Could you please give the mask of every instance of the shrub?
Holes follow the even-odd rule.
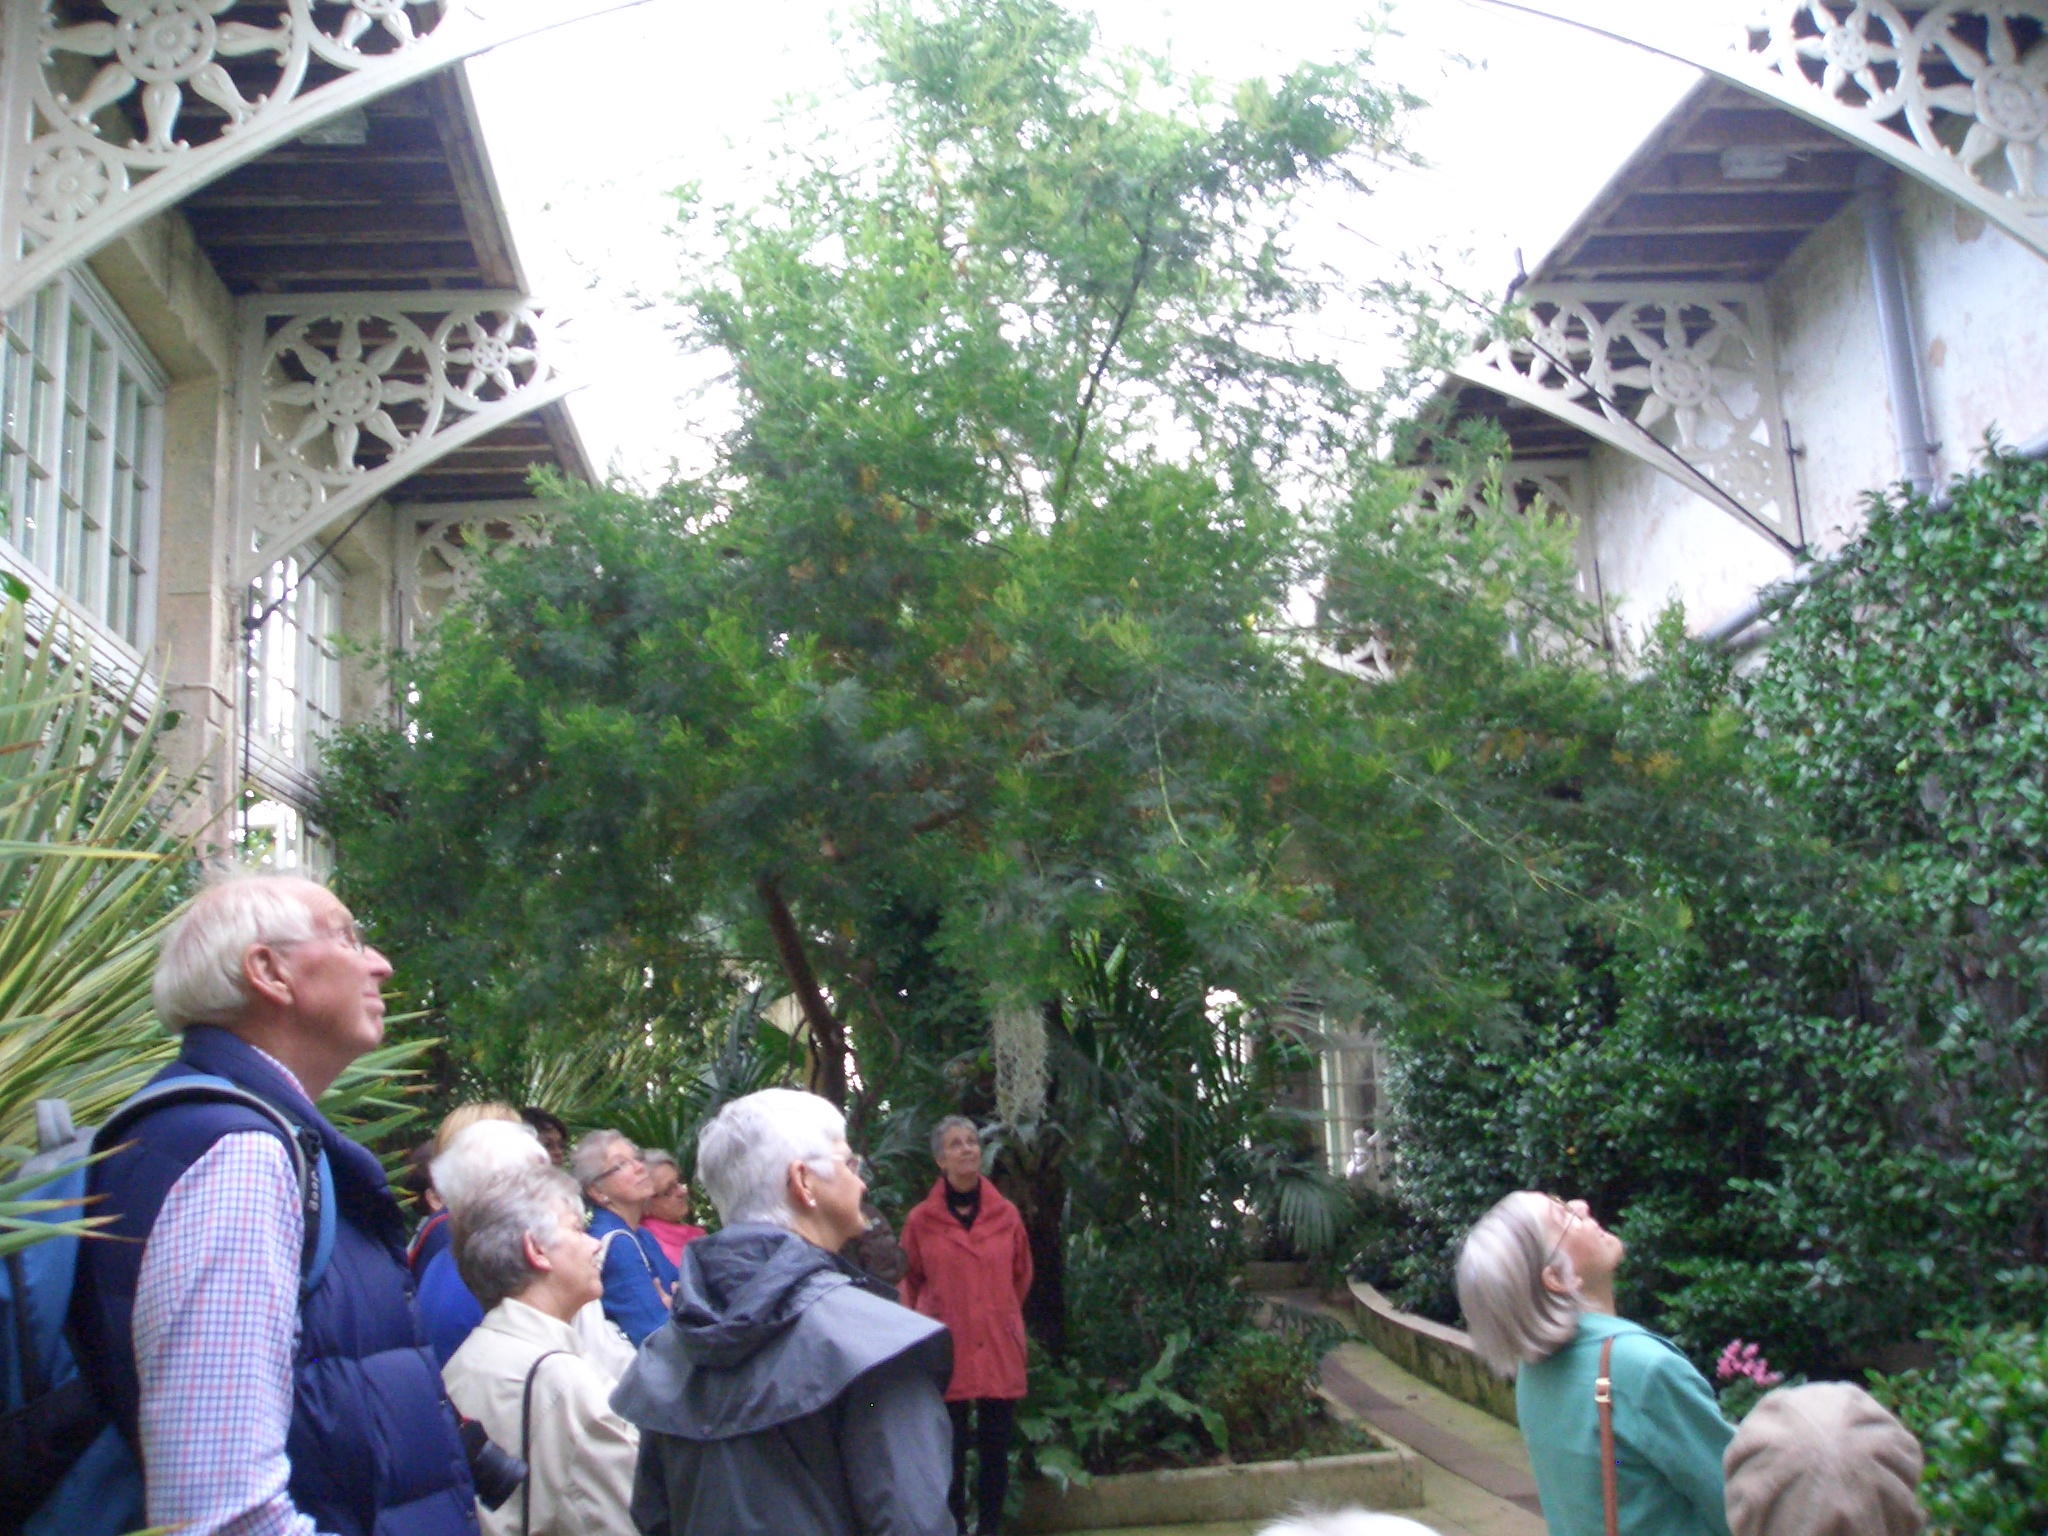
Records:
[[[1334,1325],[1315,1319],[1264,1330],[1245,1330],[1219,1345],[1200,1380],[1197,1399],[1221,1416],[1233,1459],[1240,1462],[1274,1459],[1307,1450],[1327,1417],[1316,1387],[1320,1360],[1342,1333]]]
[[[1391,1043],[1397,1134],[1392,1195],[1408,1213],[1406,1246],[1386,1242],[1390,1222],[1361,1224],[1358,1260],[1405,1305],[1445,1318],[1457,1236],[1503,1191],[1528,1186],[1584,1197],[1629,1243],[1622,1307],[1678,1340],[1703,1367],[1728,1337],[1765,1338],[1785,1370],[1837,1374],[1928,1328],[2038,1320],[2048,1293],[2048,1103],[2048,781],[2048,466],[1995,458],[1942,509],[1903,492],[1872,498],[1867,528],[1779,614],[1774,644],[1747,680],[1668,622],[1644,678],[1614,681],[1569,730],[1636,775],[1632,800],[1589,774],[1562,789],[1604,809],[1551,853],[1558,896],[1447,914],[1462,934],[1458,980],[1475,1000],[1466,1016],[1397,1023]],[[1601,738],[1602,708],[1621,722]]]
[[[1927,1458],[1920,1496],[1931,1518],[1930,1536],[2037,1536],[2048,1527],[2048,1333],[2031,1330],[1996,1331],[1979,1328],[1937,1336],[1945,1357],[1933,1369],[1872,1378],[1872,1389],[1920,1439]]]

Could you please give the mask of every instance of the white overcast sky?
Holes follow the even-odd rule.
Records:
[[[674,311],[636,306],[634,294],[657,300],[672,285],[676,264],[667,188],[701,181],[708,201],[748,200],[762,191],[761,155],[791,134],[777,114],[842,89],[846,58],[834,36],[851,8],[828,0],[653,0],[506,46],[468,65],[502,194],[533,290],[571,301],[587,385],[571,405],[596,467],[652,482],[670,462],[701,468],[722,408],[694,389],[703,366],[683,360],[668,330]],[[1413,142],[1433,168],[1382,176],[1378,193],[1342,210],[1349,234],[1320,221],[1311,255],[1362,277],[1393,269],[1393,252],[1433,247],[1456,258],[1461,279],[1497,293],[1511,274],[1517,246],[1531,267],[1695,77],[1691,70],[1581,31],[1459,0],[1397,0],[1393,23],[1403,35],[1380,49],[1387,71],[1433,105],[1417,119]],[[1101,0],[1091,9],[1108,43],[1165,54],[1182,70],[1229,82],[1340,54],[1356,43],[1361,5],[1326,0]],[[1737,0],[1654,0],[1698,14],[1731,9]]]

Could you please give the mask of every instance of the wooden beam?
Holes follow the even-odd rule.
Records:
[[[1776,107],[1764,111],[1715,109],[1704,112],[1671,137],[1666,150],[1715,151],[1735,147],[1760,146],[1823,150],[1838,147],[1843,140],[1826,129]]]
[[[1849,202],[1846,192],[1779,193],[1770,184],[1759,184],[1753,191],[1704,193],[1631,192],[1596,232],[1599,236],[1672,234],[1737,233],[1748,231],[1813,231],[1832,218]]]
[[[425,471],[402,482],[398,490],[408,504],[433,505],[466,501],[531,499],[524,473],[514,476],[503,475],[475,476],[440,475]]]
[[[477,268],[487,286],[526,293],[527,283],[512,240],[500,196],[483,141],[464,66],[459,63],[422,81],[420,89],[428,102],[475,254]]]
[[[450,199],[338,205],[206,208],[187,205],[186,215],[201,243],[213,252],[226,247],[259,247],[316,243],[365,243],[404,240],[466,240],[468,231],[461,208]]]
[[[592,483],[597,479],[585,448],[564,400],[551,403],[540,412],[538,420],[548,439],[557,465],[570,478]]]
[[[454,181],[443,161],[393,161],[307,165],[273,164],[266,158],[231,172],[183,203],[184,207],[267,206],[437,198],[455,199]]]
[[[447,277],[477,278],[474,253],[466,240],[439,242],[373,242],[320,246],[230,247],[209,255],[224,282],[267,280],[277,283],[323,281],[335,284],[373,280],[380,290],[417,287],[424,278]]]

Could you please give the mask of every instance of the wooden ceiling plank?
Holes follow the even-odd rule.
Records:
[[[187,217],[202,243],[210,249],[300,244],[312,242],[369,243],[412,239],[461,240],[468,236],[461,209],[452,202],[420,200],[353,205],[312,205],[297,207],[245,208],[186,208]]]
[[[392,162],[301,166],[273,165],[266,156],[228,174],[181,206],[196,207],[234,206],[245,201],[253,205],[281,205],[293,203],[376,202],[398,198],[455,198],[454,184],[445,164],[434,162]]]
[[[471,98],[464,66],[459,63],[422,80],[418,88],[429,105],[475,253],[477,268],[487,286],[526,293],[527,281],[517,256]]]

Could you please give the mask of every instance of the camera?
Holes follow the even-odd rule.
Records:
[[[503,1449],[490,1440],[482,1424],[473,1419],[460,1418],[460,1433],[477,1498],[486,1508],[494,1511],[504,1505],[527,1480],[530,1471],[525,1461]]]

